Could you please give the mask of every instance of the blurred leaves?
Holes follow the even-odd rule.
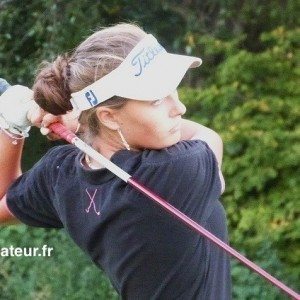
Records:
[[[189,117],[216,130],[223,137],[224,147],[223,173],[226,181],[226,190],[222,198],[228,215],[231,244],[237,249],[243,250],[251,260],[262,261],[262,265],[272,259],[274,264],[280,264],[281,268],[278,274],[281,280],[299,289],[300,267],[300,205],[299,201],[300,189],[300,136],[299,132],[300,108],[300,83],[297,71],[299,62],[299,29],[289,30],[281,27],[262,35],[262,40],[267,44],[262,52],[252,53],[244,49],[234,51],[226,60],[218,65],[213,83],[198,89],[184,87],[180,89],[181,100],[188,106]],[[233,264],[234,294],[237,299],[281,299],[278,293],[273,292],[261,298],[260,279],[250,276],[249,271]],[[261,256],[266,243],[274,256]],[[276,274],[276,267],[268,270]],[[292,54],[287,60],[288,53]]]
[[[92,299],[96,298],[103,299],[119,299],[105,275],[98,270],[91,262],[67,236],[64,231],[31,228],[24,225],[17,225],[9,228],[1,229],[1,237],[10,234],[4,241],[0,237],[0,247],[8,247],[11,245],[22,248],[37,247],[41,248],[44,245],[55,248],[49,257],[0,257],[0,283],[1,299],[11,300],[16,299],[23,299],[27,300],[36,299]]]

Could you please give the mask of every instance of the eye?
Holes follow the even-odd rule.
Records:
[[[160,104],[161,104],[164,99],[164,98],[160,99],[159,99],[152,102],[152,104],[156,106]]]

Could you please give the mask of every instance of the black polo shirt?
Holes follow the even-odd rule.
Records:
[[[71,145],[53,147],[34,167],[16,180],[7,192],[7,204],[12,213],[26,225],[41,227],[64,228],[75,242],[109,278],[122,299],[202,299],[209,300],[231,299],[231,284],[229,259],[224,252],[205,238],[194,232],[151,200],[117,177],[107,169],[93,170],[86,169],[81,163],[83,153]],[[205,142],[198,140],[180,142],[170,147],[159,150],[145,150],[140,152],[125,150],[118,151],[111,157],[112,161],[143,184],[218,237],[227,243],[227,230],[225,212],[219,200],[221,188],[217,164],[214,154]]]

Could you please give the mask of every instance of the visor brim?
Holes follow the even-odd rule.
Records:
[[[177,88],[189,68],[195,68],[201,65],[202,61],[199,57],[195,57],[175,54],[171,54],[166,52],[157,56],[151,64],[147,65],[140,64],[138,72],[142,72],[141,76],[136,76],[132,73],[130,77],[126,72],[120,72],[120,76],[116,83],[116,96],[143,101],[150,101],[160,99],[169,95]]]

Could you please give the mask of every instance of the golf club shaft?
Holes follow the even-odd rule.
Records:
[[[59,123],[52,123],[49,127],[52,131],[70,143],[74,144],[78,148],[115,174],[117,176],[148,197],[165,209],[165,210],[198,233],[204,236],[229,254],[260,275],[284,292],[293,299],[300,300],[300,295],[287,286],[241,254],[237,251],[228,245],[194,221],[163,199],[135,180],[127,173],[85,143],[72,132]]]

